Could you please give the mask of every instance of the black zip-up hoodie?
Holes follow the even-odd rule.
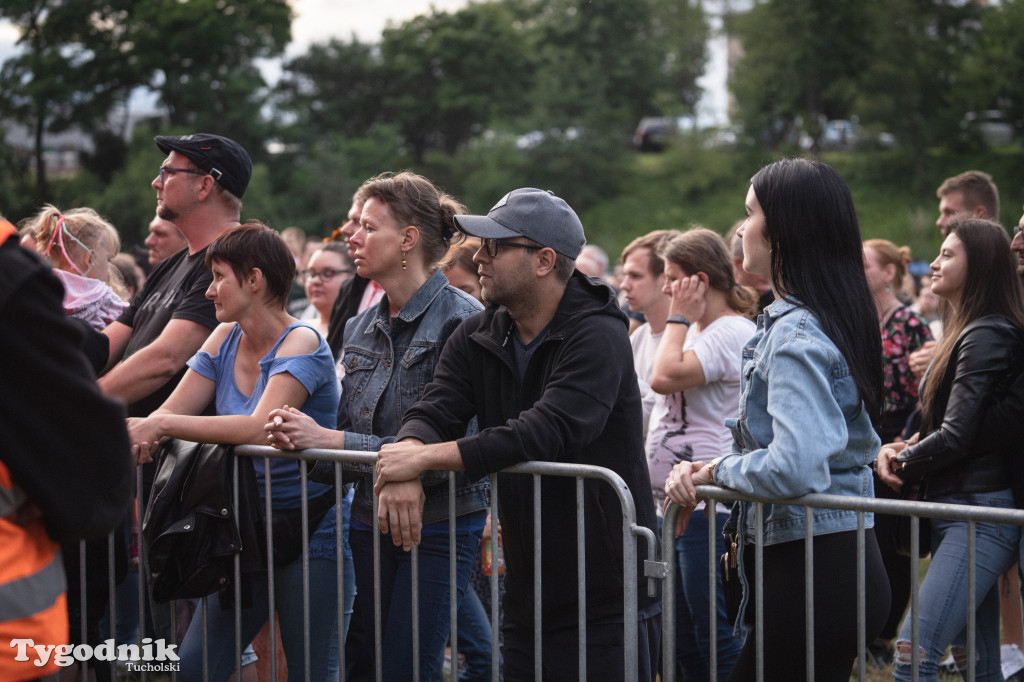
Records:
[[[467,319],[446,342],[432,380],[420,400],[406,414],[396,440],[411,436],[426,443],[457,440],[468,478],[473,480],[517,463],[532,461],[587,464],[609,468],[623,478],[632,496],[637,522],[657,533],[657,521],[643,445],[641,402],[626,322],[610,288],[576,272],[570,278],[547,335],[532,355],[523,383],[517,379],[512,338],[514,324],[506,308],[493,305]],[[542,618],[545,631],[575,626],[577,621],[577,574],[576,495],[574,478],[545,476],[541,484]],[[622,511],[616,491],[604,481],[584,479],[587,617],[589,623],[621,623],[623,615]],[[534,511],[533,476],[518,474],[498,475],[498,501],[506,563],[504,616],[523,628],[533,628],[533,527]],[[649,556],[646,542],[640,539],[637,553],[638,609],[651,609],[658,597],[648,597],[642,562]],[[464,438],[467,422],[476,414],[481,432]]]

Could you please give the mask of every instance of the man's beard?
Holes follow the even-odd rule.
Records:
[[[165,205],[160,205],[157,210],[157,216],[162,219],[171,222],[177,222],[180,217],[179,213],[170,208]]]

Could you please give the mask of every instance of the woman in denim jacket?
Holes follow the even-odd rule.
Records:
[[[381,301],[350,320],[346,325],[341,363],[345,370],[337,431],[322,428],[300,412],[287,407],[271,412],[267,436],[275,447],[287,449],[316,448],[376,451],[396,435],[406,409],[418,400],[432,378],[436,361],[447,338],[464,319],[482,308],[478,300],[451,286],[438,266],[450,243],[461,238],[452,218],[465,208],[420,175],[407,172],[377,176],[365,182],[356,195],[364,201],[360,228],[351,238],[358,275],[374,279],[386,292]],[[381,541],[380,566],[384,680],[413,679],[410,546],[419,545],[419,668],[421,679],[432,679],[438,671],[449,629],[449,504],[447,474],[427,475],[419,480],[387,484],[380,493],[380,516],[391,521],[381,525],[383,533],[393,527],[392,542]],[[346,642],[346,679],[374,679],[374,637],[373,486],[369,470],[359,471],[349,534],[356,567],[356,602]],[[470,484],[463,474],[456,474],[456,550],[458,557],[457,588],[460,596],[465,592],[485,521],[490,487],[487,481]],[[399,515],[422,503],[424,524],[418,535],[403,537],[397,532]],[[314,480],[334,481],[334,464],[321,461],[310,474]]]
[[[1013,382],[1024,362],[1024,295],[1017,280],[1007,232],[997,223],[976,219],[960,219],[950,223],[939,255],[932,264],[932,291],[948,301],[952,310],[933,360],[921,383],[922,431],[908,443],[884,445],[877,458],[878,477],[895,488],[914,485],[917,498],[937,502],[1012,509],[1015,505],[1011,484],[1014,461],[1019,455],[1019,439],[999,440],[982,431],[988,412],[1004,409]],[[909,613],[898,636],[894,679],[912,679],[912,623],[919,622],[920,680],[936,680],[938,663],[951,643],[955,663],[962,673],[967,671],[968,522],[933,518],[931,525],[931,562],[921,587],[918,609]],[[976,523],[976,680],[1002,680],[997,577],[1017,561],[1019,528],[1011,524]]]
[[[818,161],[788,158],[765,167],[753,177],[746,199],[747,218],[740,229],[746,272],[771,277],[776,299],[759,319],[757,332],[744,350],[739,418],[726,420],[735,438],[732,453],[709,462],[681,462],[665,482],[668,497],[680,505],[683,528],[697,501],[694,485],[715,484],[769,500],[791,498],[810,493],[873,497],[872,471],[869,467],[881,445],[873,427],[882,407],[880,335],[865,277],[859,228],[849,189],[835,170]],[[754,679],[757,648],[753,592],[762,588],[765,679],[804,680],[806,671],[804,580],[806,518],[804,508],[765,503],[761,525],[764,546],[763,589],[754,579],[755,503],[736,503],[729,523],[738,531],[740,575],[744,590],[736,633],[746,640],[729,680]],[[857,652],[857,514],[851,510],[813,509],[814,679],[847,681]],[[867,615],[869,639],[881,629],[889,608],[889,586],[872,529],[865,532]]]

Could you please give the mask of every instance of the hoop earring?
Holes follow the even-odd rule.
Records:
[[[406,256],[404,252],[403,251],[402,264],[403,271],[407,270],[407,265]]]

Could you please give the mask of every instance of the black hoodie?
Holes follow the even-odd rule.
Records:
[[[627,330],[628,324],[610,288],[577,272],[570,278],[546,337],[534,352],[522,383],[517,378],[513,346],[513,322],[506,308],[492,305],[467,320],[452,334],[441,353],[432,383],[426,387],[422,399],[407,412],[397,438],[414,437],[426,443],[457,440],[467,476],[472,480],[520,462],[539,461],[596,465],[613,470],[627,483],[636,511],[636,522],[657,534],[657,523],[643,443],[641,401]],[[545,476],[541,484],[542,609],[544,630],[575,627],[577,616],[577,551],[575,478]],[[622,622],[623,613],[622,511],[616,491],[604,481],[584,479],[584,495],[587,622]],[[518,474],[498,475],[498,501],[506,564],[504,617],[524,628],[533,629],[533,476]],[[658,598],[648,596],[642,566],[649,553],[645,541],[639,540],[636,571],[640,610],[653,605]],[[463,438],[467,423],[474,414],[479,419],[480,434]]]

